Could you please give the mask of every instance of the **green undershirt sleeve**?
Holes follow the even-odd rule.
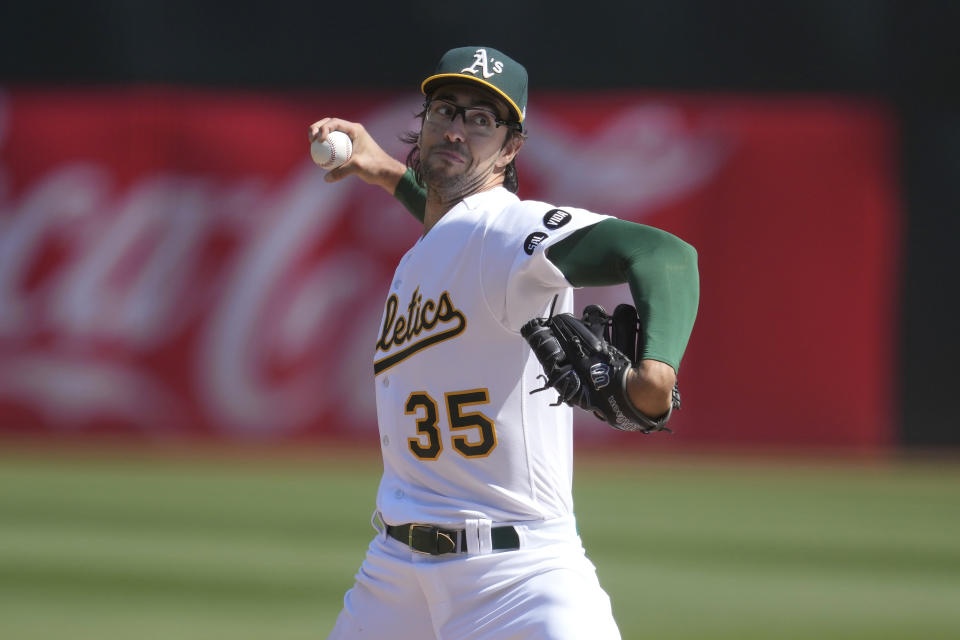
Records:
[[[422,223],[425,215],[426,189],[417,183],[413,169],[408,168],[400,180],[394,192],[394,196],[416,219]]]
[[[611,218],[574,232],[548,249],[547,256],[558,268],[572,285],[579,287],[616,285],[627,282],[643,326],[644,338],[643,358],[665,362],[678,370],[692,330],[699,302],[699,280],[696,249],[670,233],[645,225]]]

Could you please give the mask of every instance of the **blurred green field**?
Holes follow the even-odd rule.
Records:
[[[60,639],[325,639],[373,532],[368,523],[378,474],[378,458],[341,452],[327,457],[168,458],[105,456],[51,456],[21,453],[0,455],[0,637],[5,640]],[[698,458],[611,460],[595,456],[578,461],[575,483],[577,511],[585,544],[611,597],[624,638],[827,638],[960,638],[960,465],[911,463],[782,463]]]

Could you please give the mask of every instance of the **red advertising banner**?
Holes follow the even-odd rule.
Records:
[[[396,157],[406,155],[398,134],[417,127],[418,96],[381,93],[283,94],[120,88],[114,89],[13,89],[0,93],[0,434],[111,435],[271,440],[309,436],[368,438],[376,431],[372,361],[380,314],[395,263],[420,233],[418,225],[389,195],[354,178],[328,185],[308,157],[307,124],[327,114],[359,121]],[[680,375],[684,406],[672,422],[677,435],[652,438],[614,432],[587,415],[578,422],[579,435],[594,441],[662,446],[779,446],[880,448],[889,445],[895,428],[896,302],[900,216],[894,164],[894,125],[884,109],[874,104],[813,98],[696,97],[617,92],[531,95],[528,141],[519,158],[521,197],[581,207],[661,227],[691,242],[699,251],[702,294],[699,316]],[[584,292],[579,302],[614,304],[629,297],[625,286]]]

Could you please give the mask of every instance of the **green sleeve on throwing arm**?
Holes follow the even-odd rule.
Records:
[[[670,233],[648,226],[612,218],[577,231],[548,249],[547,256],[558,268],[572,285],[579,287],[616,285],[627,281],[644,330],[644,358],[666,362],[677,371],[691,334],[699,302],[699,280],[696,249]]]
[[[426,192],[425,188],[417,183],[413,169],[408,168],[400,180],[393,195],[418,221],[423,222],[425,214]]]

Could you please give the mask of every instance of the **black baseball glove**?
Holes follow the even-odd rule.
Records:
[[[551,388],[558,392],[557,406],[561,402],[593,412],[599,418],[619,430],[648,433],[652,431],[672,431],[664,426],[675,408],[680,406],[678,387],[674,385],[672,405],[666,414],[653,419],[635,409],[626,391],[626,375],[631,366],[639,360],[643,349],[639,318],[633,306],[621,303],[610,317],[598,304],[585,307],[582,319],[566,313],[544,318],[534,318],[521,328],[521,335],[527,340],[544,369],[545,385],[531,394]]]

